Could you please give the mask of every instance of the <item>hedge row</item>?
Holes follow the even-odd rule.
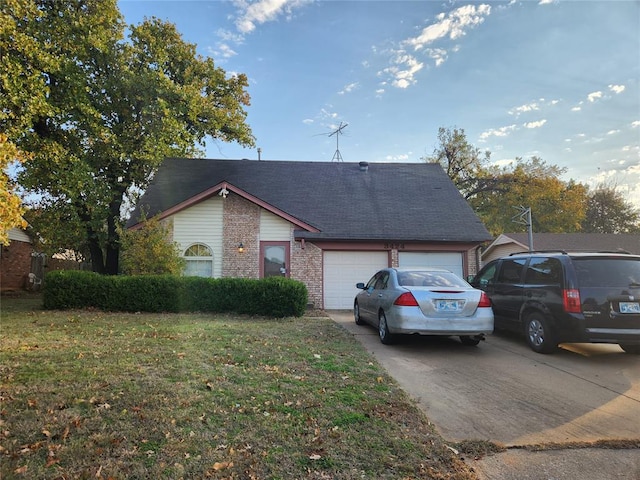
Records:
[[[281,277],[271,277],[264,279],[214,278],[185,277],[169,275],[106,276],[84,271],[53,271],[46,275],[43,291],[45,309],[69,309],[96,308],[106,311],[149,312],[206,312],[221,313],[226,312],[275,317],[302,316],[306,308],[308,293],[305,285],[298,281]]]

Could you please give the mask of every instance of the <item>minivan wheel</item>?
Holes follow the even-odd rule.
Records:
[[[620,344],[620,346],[626,353],[640,355],[640,345],[636,345]]]
[[[356,302],[355,301],[354,308],[354,319],[356,324],[358,325],[362,325],[365,323],[360,316],[359,307],[358,303]]]
[[[526,316],[525,327],[525,333],[527,342],[532,350],[538,353],[551,353],[557,349],[557,342],[547,320],[543,314],[539,312],[533,312]]]
[[[380,340],[382,344],[389,345],[395,342],[395,336],[389,332],[388,326],[387,322],[386,317],[382,310],[379,314],[379,323],[378,328]]]

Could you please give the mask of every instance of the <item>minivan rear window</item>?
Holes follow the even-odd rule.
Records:
[[[576,271],[580,287],[636,287],[640,288],[640,260],[636,259],[614,258],[572,258],[573,264]]]

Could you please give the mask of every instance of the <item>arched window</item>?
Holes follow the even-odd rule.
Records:
[[[213,254],[211,248],[203,244],[193,244],[185,250],[184,256],[186,263],[184,273],[185,276],[213,277]]]

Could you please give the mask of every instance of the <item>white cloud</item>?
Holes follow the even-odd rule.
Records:
[[[383,70],[378,74],[387,74],[393,78],[392,83],[393,86],[404,89],[416,83],[415,74],[423,68],[423,63],[419,62],[416,58],[403,51],[396,51],[396,56],[393,60],[394,65]]]
[[[532,122],[525,123],[523,126],[526,128],[530,129],[539,128],[543,126],[547,121],[548,120],[544,119],[543,120]]]
[[[640,121],[634,121],[631,123],[631,127],[633,128],[637,128],[640,127]]]
[[[338,118],[338,113],[329,111],[324,108],[322,108],[320,113],[320,117],[324,119],[334,119]]]
[[[301,122],[304,124],[309,125],[314,123],[314,120],[312,119],[305,119]]]
[[[513,109],[508,112],[511,115],[521,115],[519,114],[540,110],[539,105],[535,102],[532,103],[523,105],[522,105]]]
[[[399,48],[392,50],[391,62],[392,66],[379,71],[377,75],[386,75],[392,78],[391,84],[396,87],[404,89],[416,83],[415,74],[423,68],[424,64],[414,56],[407,53],[406,48],[411,48],[414,52],[421,51],[431,60],[436,67],[441,66],[447,59],[450,51],[455,52],[459,50],[459,46],[445,47],[441,46],[435,47],[429,46],[436,41],[446,39],[455,40],[465,35],[467,31],[482,23],[485,17],[491,13],[491,6],[486,4],[461,6],[448,13],[440,13],[436,18],[436,22],[422,29],[418,36],[408,38],[400,43]],[[374,53],[378,50],[373,46]]]
[[[607,135],[613,135],[621,132],[619,131],[621,130],[617,130],[617,129],[615,130],[609,130],[607,133]]]
[[[498,129],[491,129],[484,132],[480,135],[480,141],[484,142],[489,138],[493,136],[498,137],[504,137],[508,135],[508,134],[516,129],[516,125],[512,125],[508,126],[502,127]]]
[[[344,95],[345,93],[349,93],[353,91],[359,87],[359,83],[358,82],[354,82],[345,86],[342,90],[337,93],[340,95]]]
[[[602,98],[603,97],[603,93],[600,91],[589,93],[587,97],[588,101],[593,103],[594,102],[597,100]]]
[[[393,162],[394,161],[401,161],[403,162],[409,159],[409,155],[405,154],[401,154],[397,155],[386,155],[385,160]]]
[[[259,0],[253,3],[246,0],[238,0],[234,2],[240,13],[235,22],[237,30],[243,34],[251,33],[259,25],[276,20],[280,17],[285,16],[285,18],[290,19],[294,9],[298,8],[308,3],[308,0]]]
[[[622,93],[625,89],[625,86],[623,85],[610,85],[608,86],[610,90],[611,91],[615,93],[618,94]]]
[[[581,111],[581,107],[579,106],[574,106],[576,107],[572,107],[571,110],[572,112],[576,112]]]
[[[216,50],[214,50],[214,54],[216,58],[222,58],[227,59],[237,55],[237,51],[236,53],[229,45],[224,43],[219,43]]]
[[[485,17],[489,15],[491,11],[490,5],[484,4],[479,5],[468,5],[460,7],[446,14],[441,12],[437,17],[438,22],[425,27],[417,37],[407,39],[404,43],[411,46],[416,50],[422,49],[423,47],[443,38],[448,37],[453,40],[466,35],[466,30],[470,29],[482,23]]]

